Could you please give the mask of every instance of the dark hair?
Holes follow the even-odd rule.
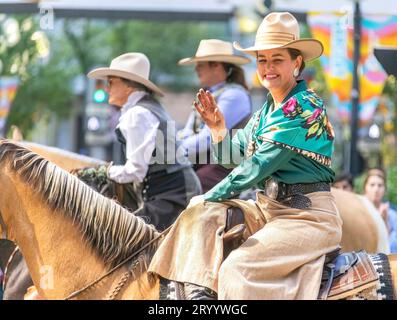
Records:
[[[346,181],[344,180],[348,181],[348,182],[352,187],[353,185],[353,178],[351,174],[349,173],[343,173],[341,174],[335,178],[334,184],[335,183],[340,182],[342,181]]]
[[[238,84],[242,86],[247,90],[249,90],[248,86],[245,79],[244,70],[239,66],[229,63],[212,61],[208,61],[210,65],[214,65],[216,63],[220,63],[223,67],[227,75],[226,81],[230,83],[234,83]]]
[[[130,87],[143,91],[150,93],[148,94],[153,94],[153,91],[142,84],[135,81],[123,78],[119,78],[129,87]]]
[[[299,50],[291,48],[287,48],[287,50],[290,56],[293,60],[297,59],[298,56],[302,56],[303,59],[302,53]],[[301,75],[305,67],[305,63],[302,58],[302,63],[299,70],[299,75],[297,76]]]

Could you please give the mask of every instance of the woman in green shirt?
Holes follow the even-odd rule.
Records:
[[[196,108],[211,131],[214,154],[221,164],[235,168],[228,176],[206,193],[191,200],[190,207],[203,202],[222,202],[255,185],[263,190],[257,194],[256,206],[263,212],[265,225],[253,234],[237,249],[231,252],[217,271],[216,282],[196,280],[195,276],[179,279],[176,275],[183,272],[176,271],[179,267],[168,262],[167,270],[156,267],[157,256],[150,268],[165,278],[193,283],[185,286],[189,298],[196,299],[210,298],[216,292],[219,299],[316,299],[318,294],[325,255],[338,247],[341,239],[341,221],[329,186],[334,180],[334,173],[330,167],[334,136],[322,99],[301,80],[297,80],[307,61],[317,58],[323,53],[323,45],[315,39],[299,39],[299,26],[295,18],[287,12],[273,12],[266,16],[258,29],[254,47],[243,49],[235,42],[235,48],[255,56],[257,60],[257,74],[261,84],[269,90],[267,100],[261,109],[255,113],[245,128],[237,132],[231,141],[226,128],[224,118],[211,94],[201,89],[197,96]],[[156,255],[167,250],[171,252],[168,241],[164,241]],[[208,237],[196,237],[191,241],[193,249],[198,241],[208,241]],[[181,223],[177,223],[174,229],[189,230]],[[184,261],[179,252],[178,261]],[[210,278],[216,276],[208,271]],[[199,286],[211,289],[212,293]]]

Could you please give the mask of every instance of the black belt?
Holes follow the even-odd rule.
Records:
[[[326,192],[331,190],[330,184],[324,182],[310,183],[288,184],[280,182],[278,183],[272,179],[268,179],[265,184],[265,194],[271,198],[282,203],[290,206],[295,208],[302,209],[307,208],[311,206],[311,202],[309,198],[303,195],[310,193],[322,191]]]

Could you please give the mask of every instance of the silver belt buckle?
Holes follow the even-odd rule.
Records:
[[[271,178],[267,180],[265,184],[265,191],[266,195],[272,199],[277,199],[278,193],[278,183],[273,179]]]

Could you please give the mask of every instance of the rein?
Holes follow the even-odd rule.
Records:
[[[19,250],[19,248],[17,245],[14,250],[10,256],[8,260],[4,270],[2,286],[3,292],[5,291],[6,287],[6,282],[8,270],[11,263],[15,255]]]
[[[0,239],[7,239],[7,227],[2,217],[2,215],[0,211],[0,224],[2,231],[1,237]]]
[[[140,253],[150,245],[164,237],[168,232],[171,229],[172,225],[162,232],[156,237],[150,241],[138,250],[125,259],[106,273],[90,283],[81,289],[77,290],[73,292],[64,299],[65,300],[69,300],[74,298],[77,296],[90,288],[108,276],[118,269],[127,262]],[[124,285],[127,279],[128,279],[128,278],[125,273],[122,277],[121,281],[118,283],[123,283],[120,285]],[[120,290],[122,286],[118,285],[115,290],[117,290],[117,294]],[[110,294],[114,299],[115,295]],[[126,272],[130,274],[130,271]]]

